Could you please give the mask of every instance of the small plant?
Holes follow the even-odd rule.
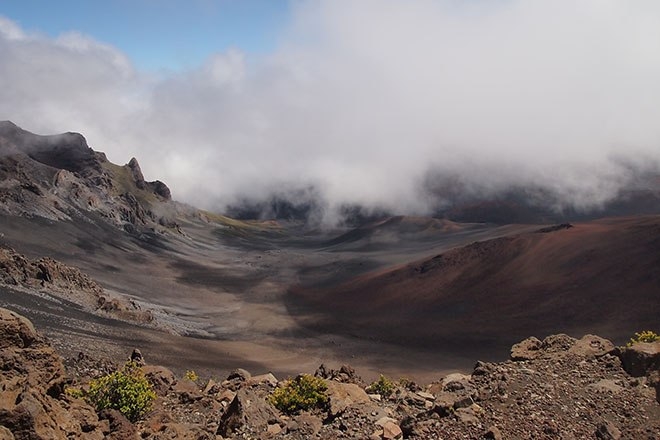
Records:
[[[191,381],[196,383],[199,379],[199,377],[197,373],[193,370],[187,370],[185,374],[185,378]]]
[[[285,386],[275,389],[268,399],[269,402],[282,412],[289,414],[295,413],[301,410],[308,410],[325,406],[328,401],[328,397],[325,393],[327,389],[327,386],[323,379],[307,374],[302,374],[293,379],[288,381]]]
[[[660,340],[660,336],[652,331],[649,330],[636,333],[635,332],[635,336],[628,342],[627,346],[631,346],[636,343],[640,342],[644,342],[649,343],[654,342]]]
[[[78,399],[83,397],[84,399],[85,395],[84,391],[79,388],[75,387],[71,387],[67,386],[65,389],[65,394],[70,397]]]
[[[126,416],[130,421],[135,422],[149,410],[156,396],[149,382],[144,375],[143,371],[135,362],[129,361],[120,370],[91,381],[87,395],[87,400],[99,411],[107,408],[116,409]]]
[[[379,394],[383,397],[388,397],[394,392],[395,386],[393,382],[389,379],[383,375],[380,375],[379,379],[367,387],[367,391],[371,393]]]

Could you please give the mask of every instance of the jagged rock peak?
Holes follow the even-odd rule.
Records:
[[[141,189],[145,189],[145,181],[139,164],[136,158],[133,156],[126,166],[129,168],[133,179],[137,187]]]
[[[171,200],[171,193],[166,184],[158,180],[151,182],[146,182],[140,166],[136,158],[134,156],[126,165],[137,188],[150,191],[166,200]]]

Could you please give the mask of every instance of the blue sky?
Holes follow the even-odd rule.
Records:
[[[225,51],[229,48],[237,48],[248,55],[268,53],[276,47],[279,33],[288,20],[289,4],[285,0],[106,0],[4,0],[0,5],[0,14],[19,24],[25,31],[45,34],[52,38],[66,32],[75,31],[88,35],[101,42],[115,46],[131,58],[137,68],[149,70],[176,70],[190,68],[200,64],[211,54]]]

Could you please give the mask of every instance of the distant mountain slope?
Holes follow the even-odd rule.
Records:
[[[351,230],[326,242],[326,246],[344,250],[353,249],[363,249],[386,248],[395,245],[404,245],[406,241],[422,242],[440,233],[445,232],[453,233],[462,230],[465,226],[447,220],[424,217],[395,216],[372,222]]]
[[[31,217],[35,216],[53,220],[66,220],[74,216],[81,217],[97,216],[108,222],[131,232],[141,229],[177,228],[173,216],[175,210],[168,187],[160,181],[150,182],[145,181],[136,158],[132,159],[127,165],[119,166],[109,162],[103,153],[97,152],[88,147],[84,137],[76,132],[49,136],[41,136],[25,131],[9,121],[0,121],[0,210],[6,214]]]
[[[541,198],[537,197],[531,198],[522,191],[511,190],[488,198],[467,198],[463,200],[455,200],[447,207],[436,212],[436,216],[445,217],[457,222],[486,222],[498,224],[525,223],[540,224],[556,222],[583,220],[584,221],[603,217],[650,214],[660,214],[660,187],[657,175],[642,175],[636,184],[620,189],[616,197],[608,201],[601,206],[581,209],[567,205],[559,211],[552,206],[558,202],[555,196],[548,194]]]
[[[377,340],[425,346],[430,348],[475,342],[488,342],[504,346],[529,334],[543,335],[561,331],[578,334],[586,328],[620,340],[638,329],[657,326],[660,307],[660,216],[643,217],[610,219],[578,224],[573,227],[554,228],[478,242],[400,267],[360,276],[331,289],[296,287],[289,292],[289,307],[293,313],[312,313],[313,319],[301,320],[304,325],[333,332],[354,334]]]

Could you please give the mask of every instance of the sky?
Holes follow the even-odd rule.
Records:
[[[252,54],[263,54],[273,50],[276,45],[279,31],[287,24],[288,2],[278,0],[153,0],[113,0],[109,1],[61,0],[56,2],[44,0],[7,0],[0,4],[0,13],[22,27],[24,31],[38,33],[51,39],[68,32],[81,33],[120,49],[131,61],[137,69],[153,71],[169,71],[192,68],[202,63],[212,53],[224,51],[233,47]]]
[[[138,157],[146,178],[166,181],[176,199],[217,211],[246,198],[257,199],[275,194],[311,194],[322,200],[329,222],[343,203],[387,208],[400,213],[429,214],[440,202],[431,191],[447,181],[459,182],[465,191],[489,193],[515,185],[543,187],[558,205],[589,209],[604,204],[632,179],[631,169],[657,169],[660,159],[660,6],[657,0],[358,0],[253,0],[138,0],[45,2],[12,0],[0,2],[0,116],[40,135],[74,130],[85,135],[90,146],[119,164]]]

